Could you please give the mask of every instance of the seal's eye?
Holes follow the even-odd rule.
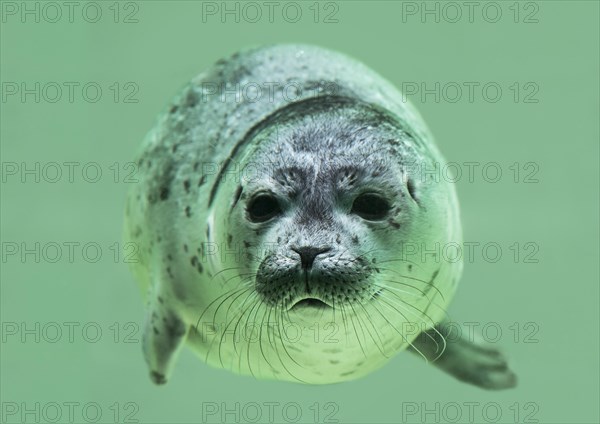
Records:
[[[280,206],[276,198],[272,195],[263,193],[258,195],[252,199],[247,207],[248,218],[253,222],[265,222],[281,212]]]
[[[366,193],[360,195],[355,199],[351,209],[351,213],[355,214],[366,220],[373,221],[383,220],[387,215],[391,208],[390,204],[386,199],[379,195],[374,193]]]

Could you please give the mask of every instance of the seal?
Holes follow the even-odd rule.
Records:
[[[446,309],[455,292],[462,272],[462,260],[442,261],[434,248],[463,241],[455,186],[428,173],[444,160],[420,115],[391,84],[364,65],[345,55],[314,46],[285,44],[253,47],[234,54],[193,79],[164,111],[145,140],[137,161],[139,182],[131,189],[126,203],[125,240],[138,248],[132,269],[148,304],[143,335],[143,352],[154,383],[166,383],[185,341],[208,364],[257,377],[321,385],[360,378],[381,367],[400,351],[408,349],[457,378],[485,388],[498,389],[515,386],[516,378],[500,352],[462,333],[452,338]]]

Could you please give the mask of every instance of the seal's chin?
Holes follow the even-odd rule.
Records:
[[[314,297],[308,297],[297,300],[296,302],[292,303],[288,310],[300,311],[309,309],[310,310],[318,309],[331,308],[331,306],[322,300]]]

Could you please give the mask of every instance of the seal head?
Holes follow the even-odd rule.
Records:
[[[263,376],[317,383],[341,381],[361,376],[380,366],[395,353],[407,347],[420,331],[432,327],[439,319],[454,291],[461,265],[421,260],[421,249],[432,249],[435,243],[456,241],[459,234],[451,191],[446,185],[423,177],[422,169],[433,169],[435,159],[424,143],[391,114],[375,105],[343,97],[330,96],[292,104],[254,128],[241,143],[240,163],[229,164],[236,172],[224,169],[216,180],[210,215],[212,243],[231,254],[208,256],[208,261],[216,272],[227,269],[218,278],[225,293],[245,288],[244,294],[208,307],[210,319],[218,315],[230,331],[246,333],[245,322],[269,330],[269,319],[277,324],[274,337],[257,335],[257,342],[231,340],[233,351],[247,349],[246,371],[256,375],[255,369],[265,369]],[[310,326],[323,330],[330,327],[335,334],[326,343],[307,330]],[[259,367],[261,349],[272,354],[267,367]],[[285,333],[285,327],[296,327],[295,340]],[[287,353],[281,358],[277,350]]]

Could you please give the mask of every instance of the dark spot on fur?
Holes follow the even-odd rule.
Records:
[[[206,176],[204,175],[202,175],[198,182],[198,186],[202,186],[205,182],[206,180]]]
[[[186,328],[184,323],[177,319],[173,319],[171,322],[166,325],[167,334],[168,334],[170,338],[175,339],[176,339],[184,335],[186,331]]]
[[[187,192],[185,193],[189,193],[190,186],[190,182],[189,179],[186,179],[183,183],[185,191]]]
[[[159,196],[161,201],[167,200],[169,196],[169,188],[164,186],[160,188],[160,191]]]
[[[230,234],[228,234],[227,238],[227,242],[228,246],[230,246],[233,238],[234,237]]]
[[[192,108],[196,106],[198,100],[197,95],[193,89],[190,89],[187,94],[185,102],[186,106]]]
[[[159,296],[158,295],[158,299],[159,303],[163,304],[164,302],[163,298]]]
[[[239,186],[238,187],[235,194],[234,199],[232,206],[232,210],[235,207],[239,200],[242,194],[243,189],[241,188],[243,187]]]
[[[400,224],[393,220],[394,219],[389,219],[388,222],[390,225],[396,229],[399,229],[400,228]]]
[[[153,325],[153,330],[155,335],[158,335],[159,333],[158,329],[154,326]]]
[[[170,261],[173,259],[171,254],[167,254],[167,259]]]
[[[187,217],[191,217],[191,210],[190,206],[186,206],[185,211],[185,213]]]
[[[150,374],[151,380],[156,384],[161,385],[166,383],[166,379],[164,375],[155,371],[152,371]]]
[[[355,234],[352,238],[352,242],[355,244],[358,244],[359,242],[358,236],[356,235]]]
[[[409,272],[412,271],[412,264],[409,264],[408,266],[408,270]]]
[[[188,252],[188,246],[189,245],[185,244],[183,246],[184,251],[187,252]]]
[[[177,105],[173,105],[170,109],[170,113],[174,113],[177,112],[178,108],[178,106]]]
[[[409,178],[407,180],[407,189],[410,195],[413,199],[415,202],[419,203],[417,199],[415,191],[416,191],[413,180]]]

